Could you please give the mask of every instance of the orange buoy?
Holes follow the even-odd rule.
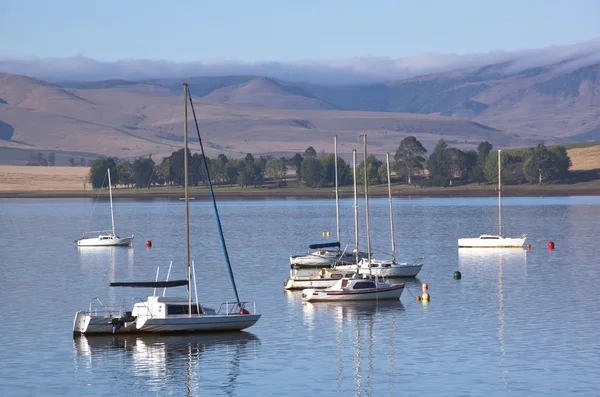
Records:
[[[146,243],[146,247],[148,247],[148,248],[152,247],[152,242],[149,240],[147,240]]]
[[[417,302],[421,301],[421,296],[417,295],[419,296],[416,296],[416,300]]]
[[[527,249],[531,249],[531,244],[528,244],[527,247]]]
[[[422,285],[422,289],[423,291],[427,291],[428,289],[428,285],[427,283],[423,283]]]
[[[555,246],[554,242],[553,241],[549,241],[551,242],[548,242],[548,249],[550,250],[554,250]]]

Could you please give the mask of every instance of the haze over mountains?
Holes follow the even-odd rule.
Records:
[[[118,79],[86,81],[56,81],[52,83],[12,73],[0,73],[0,146],[11,149],[80,152],[126,158],[149,154],[164,156],[181,147],[182,131],[182,80],[189,82],[202,135],[210,155],[224,153],[229,156],[241,156],[248,152],[255,154],[293,155],[311,145],[319,151],[331,152],[332,136],[337,133],[340,153],[350,153],[352,148],[360,148],[360,133],[369,135],[369,152],[377,154],[394,151],[404,136],[415,135],[430,150],[441,137],[451,146],[467,149],[473,148],[484,139],[498,147],[533,146],[542,141],[548,144],[600,140],[600,58],[596,47],[577,45],[569,50],[539,53],[536,65],[527,64],[527,57],[505,56],[501,62],[465,68],[463,64],[453,70],[413,77],[365,83],[327,84],[280,79],[261,75],[240,75],[175,78]],[[2,154],[0,163],[23,163],[23,157]],[[6,61],[0,60],[0,70],[8,70]]]

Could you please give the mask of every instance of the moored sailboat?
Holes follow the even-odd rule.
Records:
[[[371,300],[399,299],[405,287],[404,283],[396,284],[392,284],[385,281],[379,277],[373,275],[371,267],[371,255],[369,221],[368,188],[367,159],[367,136],[363,135],[364,142],[365,196],[367,244],[368,274],[360,275],[356,273],[351,278],[345,277],[337,281],[332,287],[321,290],[313,288],[303,289],[301,298],[305,301],[338,301]],[[353,150],[353,157],[354,183],[356,187],[356,150]],[[356,188],[355,190],[355,204],[356,202]]]
[[[195,273],[190,256],[188,176],[187,113],[188,97],[196,120],[191,95],[186,84],[184,84],[184,191],[186,218],[186,280],[174,280],[142,282],[111,282],[110,287],[155,288],[169,288],[183,286],[187,286],[187,297],[167,297],[154,294],[145,301],[135,303],[130,311],[123,308],[114,309],[103,305],[92,307],[88,310],[77,312],[74,319],[73,332],[77,334],[142,332],[209,332],[242,330],[255,324],[261,316],[256,312],[256,307],[240,300],[229,260],[213,190],[202,142],[196,122],[204,166],[208,177],[212,200],[223,249],[235,295],[235,301],[222,303],[217,310],[206,307],[198,302],[197,291],[195,291],[195,301],[192,300],[191,282],[195,282]]]
[[[348,251],[345,249],[341,250],[340,237],[339,202],[338,177],[337,138],[337,136],[334,136],[334,157],[335,189],[336,215],[336,231],[337,241],[324,243],[312,244],[308,246],[308,252],[304,254],[290,256],[290,264],[292,268],[316,268],[329,267],[338,264],[350,264],[356,262],[356,258],[362,259],[365,255],[365,253]]]
[[[80,246],[92,247],[95,246],[130,246],[135,236],[132,234],[126,237],[120,237],[116,235],[115,230],[114,212],[113,208],[111,176],[110,167],[107,170],[109,191],[110,209],[112,230],[93,231],[87,232],[81,237],[74,241]],[[96,237],[91,235],[98,233]]]
[[[388,190],[390,219],[391,241],[392,256],[391,260],[370,259],[364,258],[356,264],[348,265],[336,266],[336,270],[347,271],[358,271],[359,274],[369,274],[369,272],[376,276],[390,278],[416,277],[424,264],[418,261],[410,263],[408,262],[396,262],[395,237],[392,204],[391,187],[390,166],[389,153],[386,153]]]
[[[476,238],[462,238],[458,239],[458,244],[459,248],[522,248],[526,239],[526,233],[517,238],[511,238],[502,236],[502,197],[501,192],[502,188],[501,181],[501,150],[498,150],[498,235],[487,234],[483,234]]]

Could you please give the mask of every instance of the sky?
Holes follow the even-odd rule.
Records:
[[[175,2],[152,0],[103,0],[93,1],[71,0],[0,0],[0,57],[5,61],[35,58],[39,60],[76,58],[105,63],[111,63],[135,60],[162,61],[172,64],[199,62],[250,64],[263,63],[318,63],[362,59],[404,59],[437,55],[465,56],[570,45],[600,38],[600,0],[351,0],[251,0],[182,0]]]

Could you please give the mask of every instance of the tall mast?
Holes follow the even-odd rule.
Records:
[[[356,163],[356,149],[352,149],[353,174],[354,201],[354,218],[355,240],[355,252],[356,262],[358,266],[359,251],[358,228],[358,215],[357,192],[357,186]]]
[[[369,216],[368,190],[368,175],[367,168],[368,170],[367,161],[367,135],[363,135],[364,145],[364,172],[365,182],[364,180],[365,188],[365,196],[366,218],[367,245],[367,252],[369,271],[369,276],[372,277],[371,264],[371,256],[370,239]]]
[[[498,150],[498,212],[499,220],[498,218],[499,224],[499,236],[502,236],[502,219],[501,198],[501,150]]]
[[[107,169],[108,177],[109,191],[110,203],[111,217],[112,231],[112,235],[115,236],[114,216],[113,207],[112,196],[111,177],[110,168]]]
[[[191,306],[191,270],[189,234],[189,209],[188,186],[188,135],[187,96],[187,91],[188,87],[187,83],[183,83],[184,93],[184,195],[186,215],[186,268],[188,285],[187,283],[187,292],[188,302]]]
[[[390,221],[391,237],[391,241],[392,255],[393,263],[396,263],[395,239],[394,230],[393,212],[392,207],[391,183],[390,170],[390,166],[389,151],[386,155],[387,167],[388,191],[389,201]]]
[[[339,207],[339,202],[338,183],[338,179],[337,144],[337,134],[334,137],[334,158],[335,186],[336,208],[336,224],[337,238],[337,242],[340,243],[340,230]]]

